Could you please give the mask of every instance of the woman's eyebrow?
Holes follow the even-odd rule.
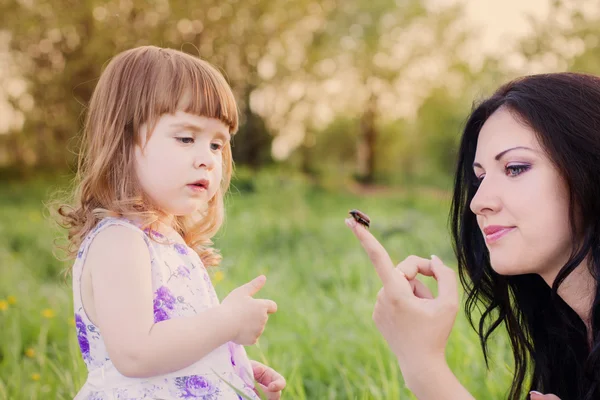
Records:
[[[535,150],[525,146],[516,146],[511,148],[510,148],[503,151],[497,154],[494,158],[497,162],[499,160],[510,151],[521,149],[524,150],[528,150],[534,152],[535,152]],[[473,167],[483,168],[481,164],[477,162],[473,162]]]

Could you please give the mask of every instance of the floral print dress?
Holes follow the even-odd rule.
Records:
[[[178,371],[150,378],[127,378],[116,370],[108,354],[99,328],[90,321],[82,305],[80,286],[83,265],[91,242],[98,233],[110,226],[118,225],[127,227],[137,232],[144,238],[150,252],[152,281],[154,295],[153,304],[155,323],[173,318],[192,316],[206,309],[217,306],[219,302],[210,278],[197,253],[186,245],[177,233],[166,236],[152,230],[152,236],[158,240],[150,239],[148,231],[143,231],[131,221],[117,218],[105,218],[90,232],[82,243],[73,267],[73,285],[76,332],[81,352],[88,369],[88,377],[84,385],[76,396],[74,400],[139,399],[189,399],[218,400],[259,399],[253,390],[254,384],[251,367],[243,346],[230,342],[217,348],[195,363]]]

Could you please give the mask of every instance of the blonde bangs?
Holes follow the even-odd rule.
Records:
[[[133,161],[134,145],[140,141],[138,133],[143,125],[147,123],[149,136],[158,120],[164,114],[172,114],[181,111],[208,118],[218,119],[229,127],[229,134],[234,135],[238,129],[238,110],[234,95],[225,79],[217,69],[207,62],[180,51],[152,46],[145,46],[126,51],[116,56],[105,69],[92,95],[84,129],[75,191],[70,205],[65,203],[58,209],[60,224],[68,230],[69,245],[65,249],[71,259],[75,256],[82,241],[100,220],[108,216],[123,217],[139,221],[143,228],[156,229],[161,210],[151,210],[143,200],[143,195],[133,172]],[[211,239],[221,227],[224,219],[224,196],[228,189],[233,168],[230,144],[223,149],[223,180],[216,194],[209,202],[207,209],[194,215],[176,218],[174,227],[181,235],[189,246],[197,252],[205,266],[218,265],[221,258],[217,251],[211,247]]]
[[[238,129],[238,114],[237,103],[231,89],[221,73],[209,63],[188,54],[168,49],[158,49],[155,62],[149,65],[148,78],[155,83],[146,97],[146,104],[139,104],[143,111],[140,115],[140,120],[134,121],[134,125],[149,123],[149,131],[160,116],[166,113],[171,114],[181,111],[208,118],[218,119],[229,127],[229,134],[234,135]]]

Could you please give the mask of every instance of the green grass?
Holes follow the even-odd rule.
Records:
[[[373,233],[381,239],[396,262],[410,254],[439,256],[449,265],[455,265],[446,226],[449,203],[447,197],[416,190],[408,190],[375,194],[352,194],[339,190],[331,192],[310,185],[299,178],[284,178],[269,174],[261,174],[250,180],[238,181],[237,187],[248,191],[233,190],[227,201],[227,221],[215,241],[225,257],[220,270],[225,278],[215,285],[221,298],[234,288],[262,273],[267,275],[267,283],[258,296],[276,301],[280,310],[271,317],[258,345],[246,348],[251,357],[268,364],[284,375],[288,383],[283,399],[414,399],[403,383],[397,363],[372,323],[371,313],[380,283],[361,247],[343,223],[349,209],[359,208],[371,216]],[[78,350],[73,321],[70,280],[64,280],[61,273],[65,266],[53,257],[52,248],[56,230],[44,217],[42,203],[61,180],[38,180],[25,183],[1,183],[0,188],[0,347],[0,399],[71,399],[85,380],[86,370]],[[487,372],[476,336],[460,313],[446,351],[448,362],[462,383],[479,399],[506,399],[512,362],[506,336],[498,333],[492,343],[492,368]]]

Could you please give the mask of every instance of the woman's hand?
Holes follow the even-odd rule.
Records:
[[[545,394],[545,395],[539,392],[535,391],[531,391],[530,394],[530,399],[533,400],[561,400],[559,397],[553,394]]]
[[[443,264],[439,258],[432,256],[431,260],[410,256],[395,268],[387,252],[369,231],[349,218],[345,222],[352,230],[366,251],[383,285],[378,295],[373,314],[373,319],[377,327],[397,357],[405,379],[432,374],[439,368],[447,368],[445,360],[445,347],[456,317],[458,306],[458,296],[455,272]],[[428,276],[433,276],[438,282],[438,297],[434,298],[428,288],[416,279],[418,273]]]

